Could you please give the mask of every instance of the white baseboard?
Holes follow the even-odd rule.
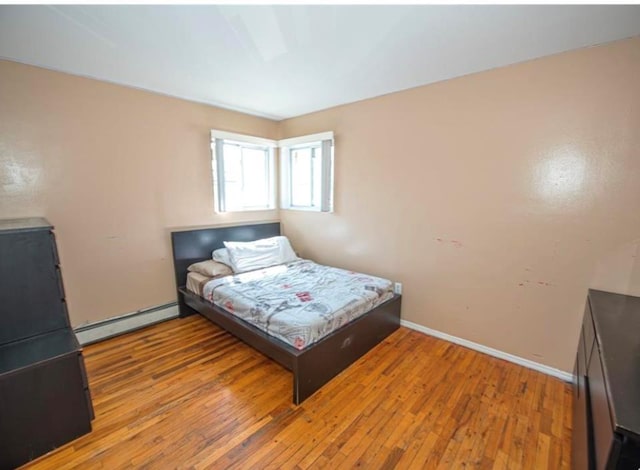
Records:
[[[535,370],[560,379],[566,382],[572,382],[572,374],[561,370],[557,369],[517,356],[448,334],[405,320],[401,320],[401,325],[406,327],[468,348],[483,353]]]
[[[100,341],[108,338],[132,331],[157,323],[178,317],[178,307],[176,303],[172,303],[128,314],[89,324],[83,325],[74,329],[77,338],[81,345],[85,345]]]

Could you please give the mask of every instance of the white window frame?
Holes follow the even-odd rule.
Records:
[[[333,212],[333,191],[334,183],[333,171],[334,137],[333,132],[325,132],[292,138],[277,141],[280,148],[280,181],[281,179],[280,206],[282,209],[324,212]],[[321,177],[320,206],[296,206],[292,204],[292,185],[291,166],[292,150],[303,148],[316,147],[319,145],[321,152]]]
[[[276,208],[275,199],[275,148],[278,146],[276,141],[258,137],[218,130],[211,130],[211,137],[212,165],[212,171],[214,186],[214,202],[216,212],[234,212],[251,211],[272,210]],[[246,206],[229,210],[225,199],[224,158],[219,158],[223,153],[222,149],[225,141],[247,147],[251,147],[264,149],[266,154],[265,166],[267,164],[267,178],[268,202],[263,206]]]

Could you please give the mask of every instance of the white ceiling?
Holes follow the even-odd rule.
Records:
[[[209,5],[175,6],[0,6],[0,57],[26,63],[149,90],[276,119],[281,119],[496,67],[640,34],[640,6],[485,6],[421,5],[407,6],[291,5],[217,6]]]

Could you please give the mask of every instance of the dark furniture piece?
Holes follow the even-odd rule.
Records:
[[[250,241],[280,235],[280,223],[268,223],[172,232],[172,243],[179,309],[181,317],[199,313],[283,366],[293,372],[293,403],[299,404],[398,328],[400,323],[401,296],[398,295],[305,349],[299,350],[272,336],[186,289],[187,268],[190,264],[210,258],[213,250],[224,247],[223,241]]]
[[[14,468],[50,451],[90,431],[93,412],[81,348],[69,323],[53,228],[44,218],[0,220],[0,469]]]
[[[594,290],[589,290],[574,370],[574,395],[572,461],[574,469],[621,470],[638,470],[640,466],[640,298]]]

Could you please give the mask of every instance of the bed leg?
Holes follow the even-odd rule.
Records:
[[[178,292],[178,302],[179,314],[179,318],[184,318],[191,315],[196,314],[199,312],[197,311],[186,304],[184,299],[184,295],[180,292]]]
[[[297,361],[294,365],[292,372],[293,372],[293,404],[298,405],[315,392],[315,390],[309,390],[307,386],[306,389],[304,385],[305,381],[302,378],[298,368],[298,364]]]
[[[300,399],[299,392],[298,373],[294,372],[293,383],[293,404],[298,405],[303,401]]]
[[[303,356],[299,356],[293,366],[293,404],[298,405],[310,397],[340,371],[327,370],[324,370],[316,364],[311,363]]]

